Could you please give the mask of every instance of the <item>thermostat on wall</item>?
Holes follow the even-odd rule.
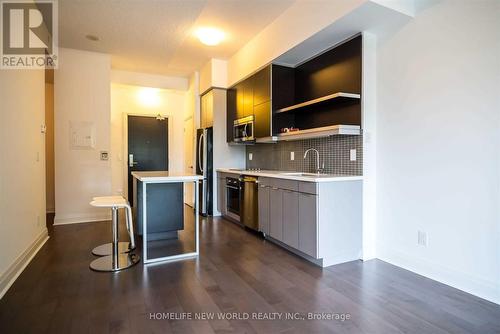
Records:
[[[109,157],[109,155],[107,151],[101,151],[100,154],[100,160],[102,160],[107,161]]]

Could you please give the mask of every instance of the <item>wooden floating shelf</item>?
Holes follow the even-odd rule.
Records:
[[[351,100],[360,99],[362,95],[351,93],[340,92],[325,96],[315,99],[304,102],[287,107],[276,110],[276,113],[281,113],[290,111],[302,108],[308,106],[331,100],[337,99],[338,100],[347,100],[345,99]]]

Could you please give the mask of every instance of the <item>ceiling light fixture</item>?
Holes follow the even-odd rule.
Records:
[[[94,35],[88,34],[90,35],[86,35],[85,38],[91,41],[99,41],[99,37]]]
[[[221,30],[216,28],[204,27],[202,28],[198,28],[195,33],[197,37],[202,43],[206,45],[213,46],[218,45],[225,37],[225,33]]]

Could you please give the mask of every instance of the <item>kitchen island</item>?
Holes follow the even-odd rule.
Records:
[[[131,173],[134,179],[134,184],[133,188],[135,220],[137,234],[142,235],[143,243],[143,259],[144,263],[164,261],[193,257],[198,255],[199,244],[198,217],[198,183],[203,177],[195,174],[177,173],[165,171],[139,171]],[[185,252],[152,258],[148,257],[148,247],[150,248],[149,242],[157,242],[172,240],[175,242],[178,238],[179,233],[185,229],[184,223],[185,219],[184,214],[184,183],[193,183],[195,188],[194,241],[195,243],[193,251]]]

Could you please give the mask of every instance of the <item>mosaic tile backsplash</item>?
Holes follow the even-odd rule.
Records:
[[[260,144],[250,145],[246,147],[246,169],[253,169],[258,168],[268,170],[280,170],[287,171],[308,172],[312,173],[316,172],[316,153],[312,151],[308,153],[307,158],[303,158],[306,150],[310,148],[314,148],[318,150],[320,154],[320,168],[324,164],[325,168],[323,173],[334,174],[362,175],[363,145],[362,146],[363,139],[362,135],[353,136],[347,135],[334,136],[297,141],[289,141],[279,142],[275,144]],[[356,149],[357,157],[356,161],[350,161],[350,149]],[[290,154],[293,150],[296,159],[290,160]],[[253,159],[249,161],[249,153],[252,153]]]

